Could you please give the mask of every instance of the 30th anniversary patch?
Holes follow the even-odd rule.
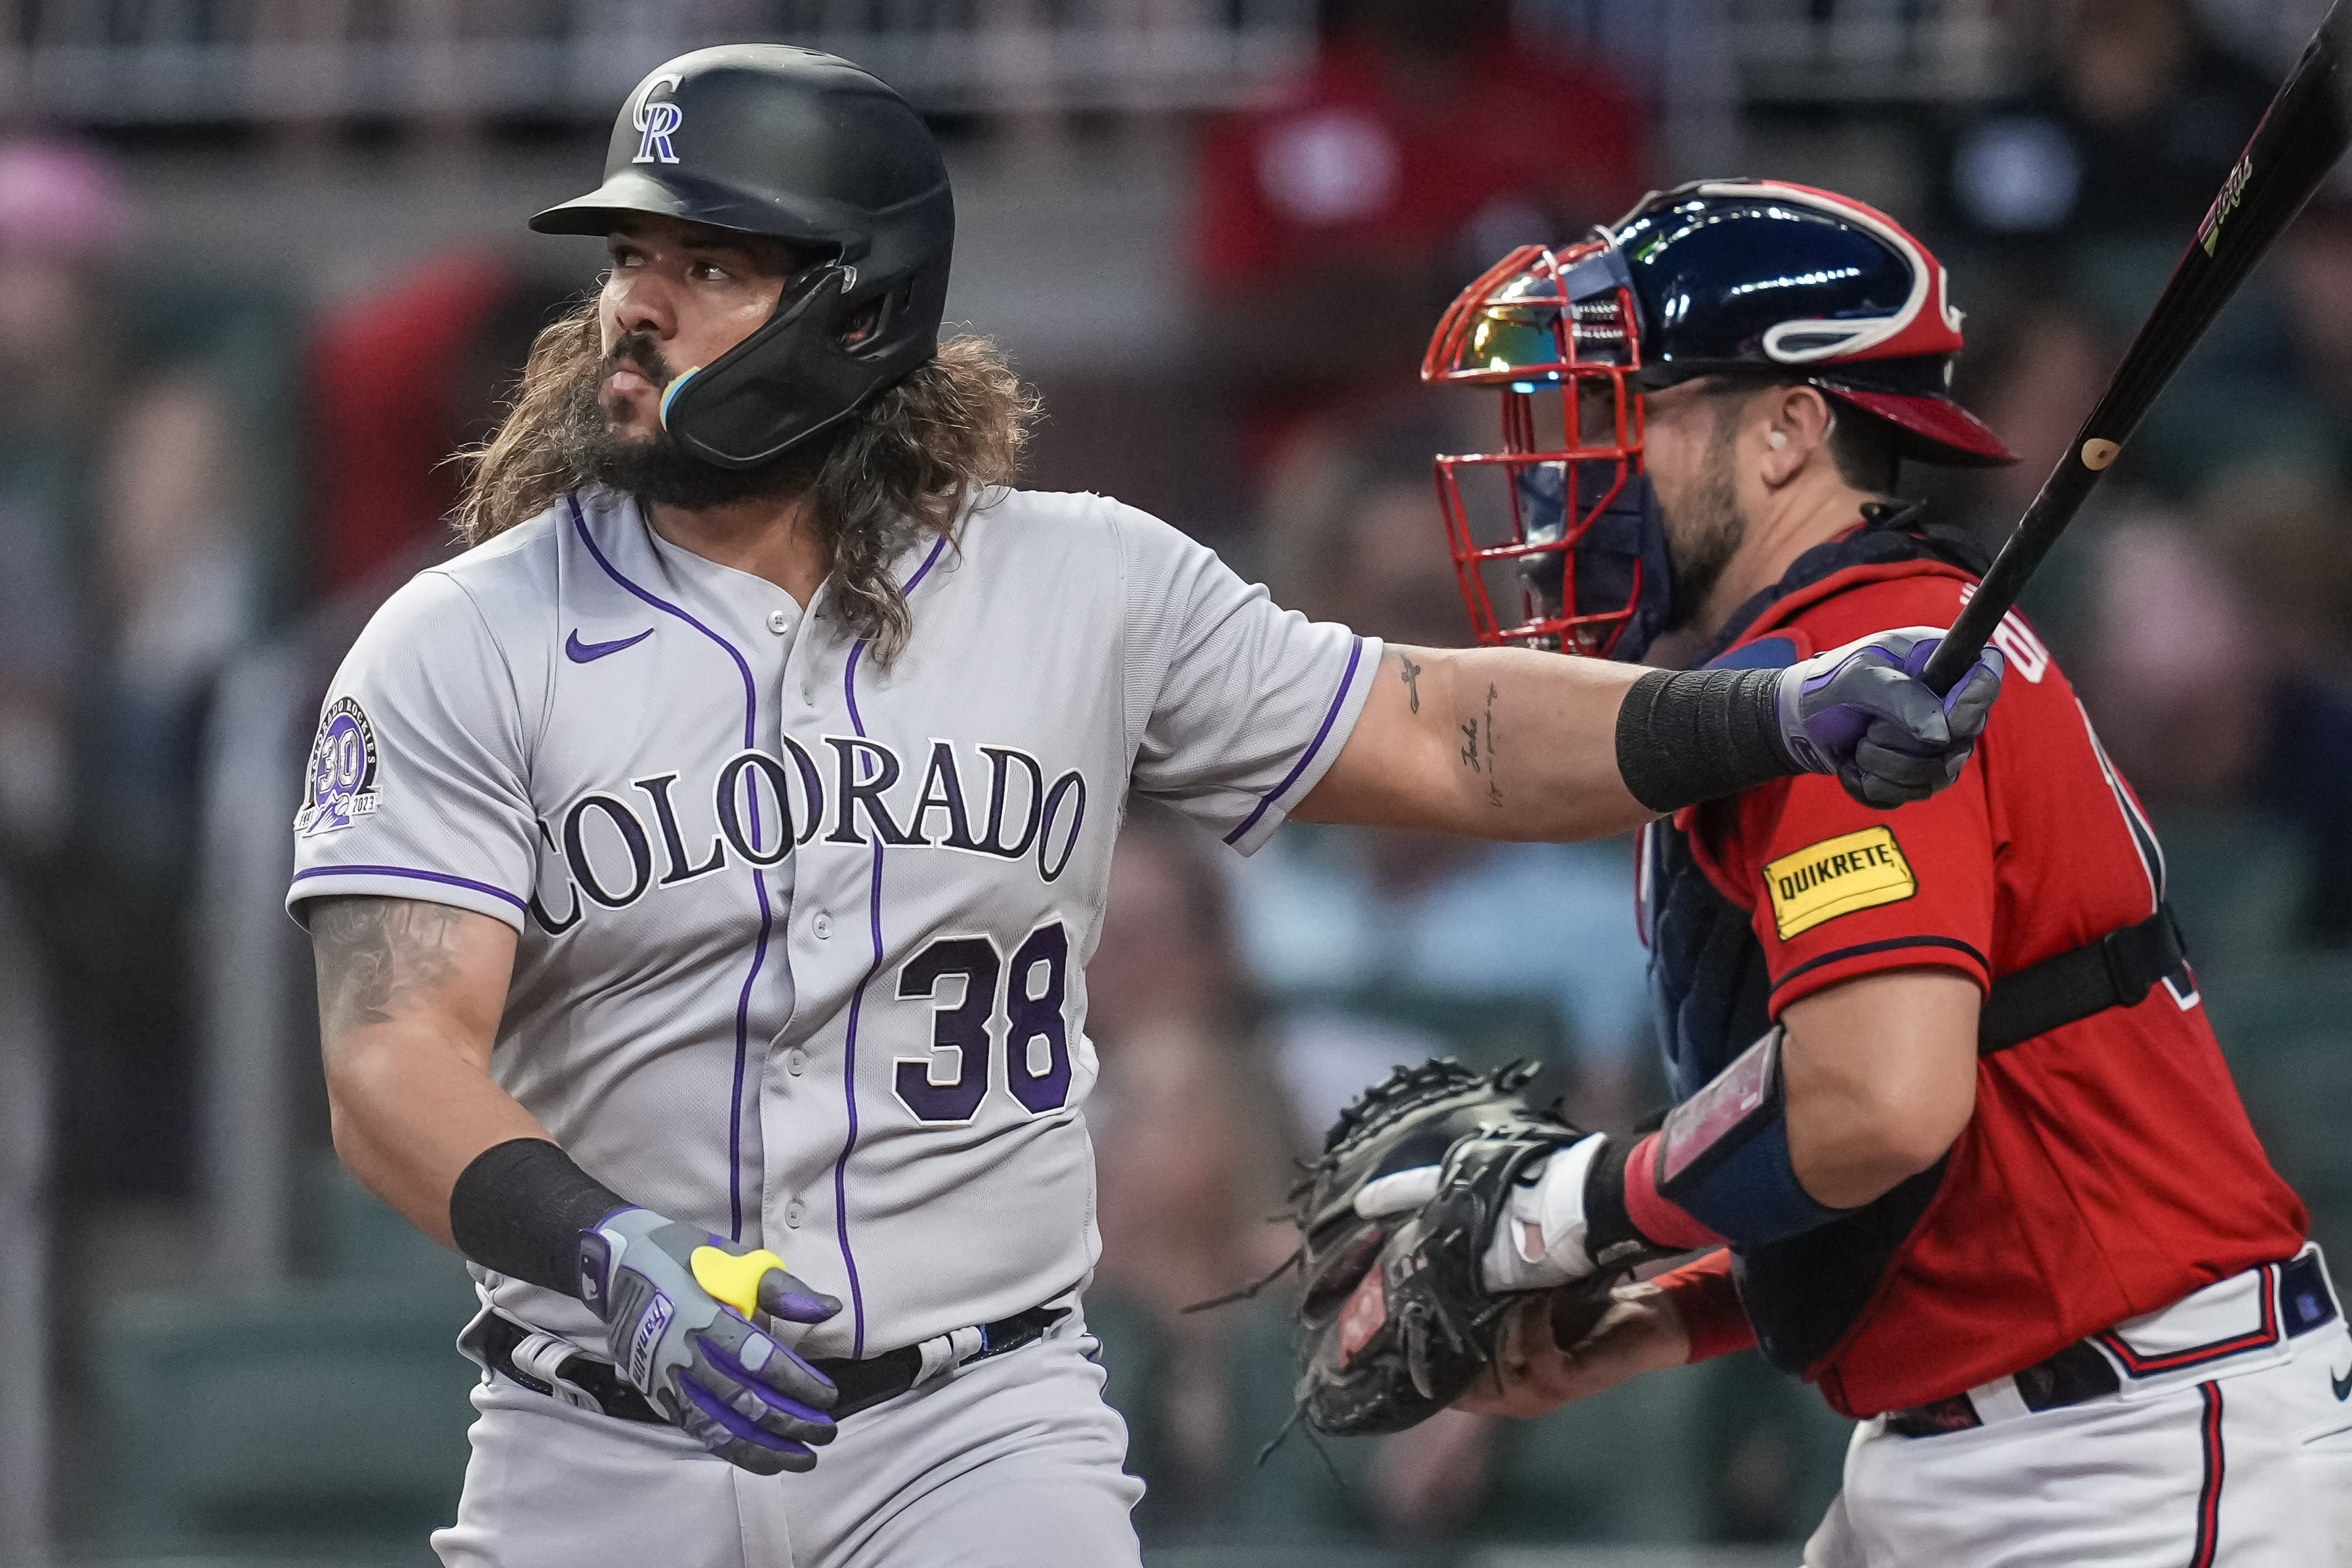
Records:
[[[1768,863],[1763,871],[1780,938],[1784,941],[1841,915],[1910,898],[1917,892],[1916,879],[1890,828],[1880,825],[1819,842]]]
[[[371,723],[356,700],[347,696],[331,705],[323,715],[310,758],[306,786],[306,801],[294,821],[297,833],[305,836],[351,827],[354,817],[371,814],[377,809],[377,750]]]

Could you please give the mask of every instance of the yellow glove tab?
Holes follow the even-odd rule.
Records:
[[[707,1244],[693,1250],[688,1262],[696,1282],[712,1297],[748,1317],[757,1310],[760,1282],[770,1270],[785,1271],[784,1260],[766,1248],[739,1257]]]

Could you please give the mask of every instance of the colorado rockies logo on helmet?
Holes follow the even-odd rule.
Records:
[[[374,788],[378,754],[371,723],[356,700],[345,696],[332,705],[322,718],[310,758],[305,803],[295,820],[296,831],[304,836],[351,827],[353,818],[375,811],[379,797]]]
[[[674,90],[679,83],[678,76],[664,73],[649,79],[643,89],[633,115],[633,124],[641,133],[640,146],[632,162],[635,163],[658,162],[674,164],[680,162],[670,141],[682,124],[682,108],[671,99],[656,99],[652,95],[666,87]]]

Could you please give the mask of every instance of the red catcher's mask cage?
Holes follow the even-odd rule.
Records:
[[[1643,412],[1633,377],[1642,365],[1631,279],[1610,244],[1594,240],[1557,252],[1533,245],[1517,249],[1463,291],[1448,308],[1433,336],[1421,371],[1427,383],[1495,387],[1501,392],[1501,452],[1438,456],[1437,487],[1453,560],[1478,643],[1609,656],[1643,596],[1638,567],[1623,603],[1589,609],[1577,605],[1575,551],[1594,523],[1643,466]],[[1496,610],[1489,572],[1492,576],[1520,601],[1508,621]],[[1531,505],[1533,497],[1554,490],[1561,504]],[[1556,594],[1536,585],[1558,582]]]

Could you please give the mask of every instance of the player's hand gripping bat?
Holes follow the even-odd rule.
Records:
[[[2105,471],[2190,349],[2324,179],[2352,138],[2352,17],[2344,0],[2336,1],[2274,98],[2099,402],[1922,673],[1928,686],[1943,695],[1966,673],[2041,560]]]

